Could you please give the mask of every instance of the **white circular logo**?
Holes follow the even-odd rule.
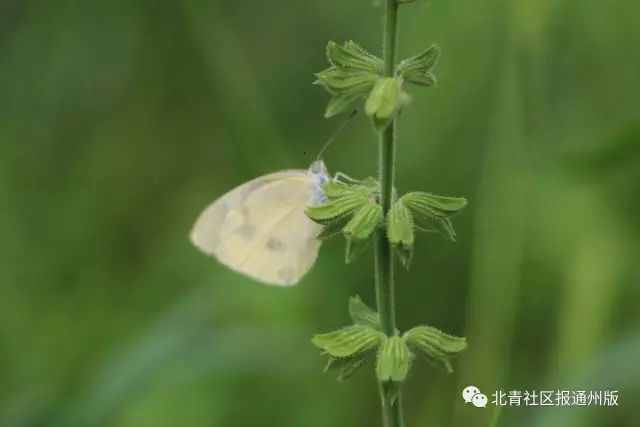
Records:
[[[486,395],[480,392],[479,388],[473,385],[468,385],[462,392],[462,396],[466,404],[467,403],[472,403],[475,407],[482,408],[486,407],[487,403],[488,403],[488,399]]]
[[[488,400],[487,396],[481,393],[478,393],[473,396],[472,401],[473,405],[480,408],[481,406],[482,408],[486,407]]]

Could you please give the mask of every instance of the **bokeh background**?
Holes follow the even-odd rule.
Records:
[[[352,39],[379,53],[382,10],[371,1],[254,1],[2,0],[0,12],[0,427],[379,426],[378,394],[370,367],[345,384],[322,372],[324,361],[309,341],[312,334],[348,323],[346,299],[356,293],[373,302],[371,253],[349,266],[343,264],[343,243],[337,239],[324,245],[317,265],[297,288],[267,288],[237,275],[197,252],[188,242],[187,233],[200,210],[213,199],[250,178],[279,169],[305,168],[340,121],[321,118],[328,96],[312,84],[312,73],[325,68],[324,47],[327,41]],[[471,348],[457,360],[451,376],[418,363],[406,385],[405,401],[408,426],[637,426],[640,397],[640,112],[639,4],[633,1],[557,0],[422,0],[401,10],[401,56],[408,56],[436,41],[442,48],[438,88],[413,91],[413,104],[401,118],[397,184],[400,191],[416,189],[468,197],[471,205],[455,220],[459,241],[454,245],[433,234],[419,239],[412,271],[398,273],[398,318],[402,329],[424,322],[467,337]],[[621,404],[616,408],[474,408],[463,404],[459,391],[473,383],[489,394],[497,390],[618,390]],[[330,169],[362,177],[375,174],[376,139],[367,120],[359,116],[325,155]]]

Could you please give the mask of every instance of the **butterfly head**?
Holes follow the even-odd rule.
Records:
[[[325,164],[323,160],[317,160],[312,163],[307,172],[307,173],[313,184],[313,191],[312,198],[310,202],[311,205],[316,205],[324,203],[326,200],[323,190],[323,186],[330,178],[330,177]]]

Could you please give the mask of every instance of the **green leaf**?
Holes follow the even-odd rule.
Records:
[[[402,382],[406,377],[410,369],[412,358],[412,354],[403,339],[397,335],[392,337],[387,337],[379,348],[376,369],[377,376],[380,381],[389,381]]]
[[[419,326],[411,329],[403,335],[403,339],[409,347],[425,357],[430,361],[442,367],[449,373],[453,372],[450,360],[459,353],[467,348],[466,338],[450,335],[443,332],[436,328],[428,326]]]
[[[378,346],[384,336],[382,333],[370,327],[361,325],[353,325],[328,333],[315,335],[312,339],[313,344],[335,358],[340,358],[351,357],[372,349]]]
[[[381,223],[383,216],[383,209],[378,203],[370,202],[361,206],[355,213],[353,217],[344,228],[343,231],[348,240],[364,240],[368,239]]]
[[[371,327],[377,330],[381,330],[381,326],[379,314],[364,303],[359,296],[354,296],[349,299],[349,313],[352,320],[355,324]]]
[[[424,86],[432,86],[436,83],[436,79],[432,71],[436,64],[441,50],[435,45],[433,45],[419,54],[404,60],[399,63],[395,73],[400,76],[408,82]]]

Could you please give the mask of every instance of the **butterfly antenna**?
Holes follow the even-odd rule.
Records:
[[[344,121],[340,125],[326,142],[318,154],[316,160],[321,160],[324,153],[335,140],[346,126],[350,123],[353,118],[357,115],[358,111],[357,109],[354,109]]]

